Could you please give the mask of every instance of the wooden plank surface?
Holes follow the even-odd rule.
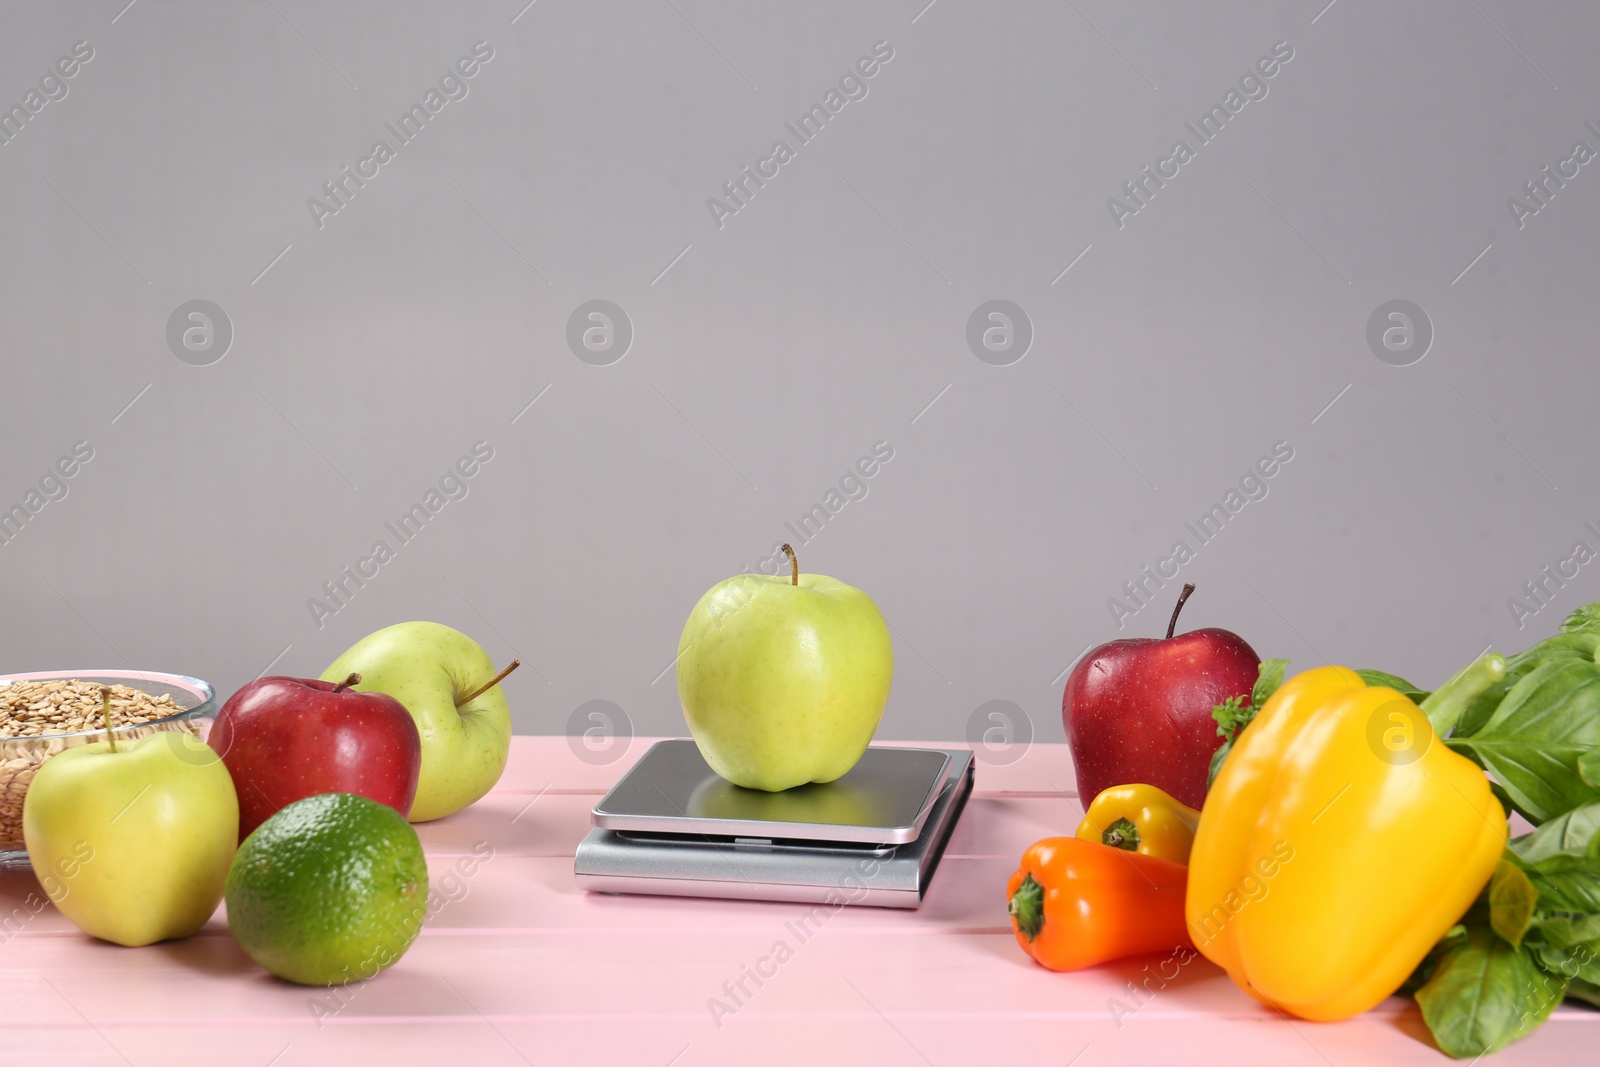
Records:
[[[797,935],[801,904],[591,895],[575,889],[571,858],[594,802],[651,743],[635,738],[613,763],[581,761],[564,738],[518,737],[509,768],[494,793],[466,812],[421,828],[433,885],[447,900],[400,963],[371,982],[334,991],[292,987],[256,968],[233,942],[221,910],[199,935],[182,941],[132,950],[93,941],[38,901],[38,885],[27,871],[0,873],[0,915],[20,916],[0,930],[0,964],[12,981],[0,1063],[294,1065],[367,1063],[578,1064],[964,1064],[997,1058],[1043,1064],[1248,1063],[1302,1064],[1441,1063],[1411,1002],[1395,998],[1351,1023],[1325,1025],[1286,1021],[1259,1007],[1199,958],[1153,994],[1133,998],[1128,984],[1144,981],[1147,960],[1126,961],[1074,974],[1053,974],[1028,961],[1013,940],[1004,912],[1003,885],[1024,848],[1040,836],[1071,831],[1081,814],[1065,746],[1036,745],[1007,765],[979,764],[976,790],[923,907],[914,911],[850,907],[826,915],[813,934]],[[1542,1030],[1493,1059],[1492,1063],[1593,1062],[1600,1013],[1563,1007]],[[787,958],[758,985],[748,974],[781,941]]]

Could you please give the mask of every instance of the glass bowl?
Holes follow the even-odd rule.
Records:
[[[159,672],[97,669],[91,670],[37,672],[0,675],[0,686],[32,681],[75,680],[97,684],[126,686],[156,696],[169,695],[183,710],[175,714],[142,723],[115,727],[112,732],[118,742],[130,741],[161,730],[183,730],[206,741],[218,710],[213,687],[202,679]],[[22,830],[22,811],[27,790],[38,768],[50,757],[66,749],[107,739],[107,730],[97,730],[0,739],[0,867],[27,867],[28,861]]]

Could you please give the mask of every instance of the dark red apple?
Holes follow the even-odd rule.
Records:
[[[384,693],[355,691],[360,675],[354,674],[341,683],[277,676],[258,679],[235,692],[220,710],[209,735],[209,744],[220,754],[234,781],[240,809],[240,841],[285,805],[312,795],[336,792],[356,793],[408,815],[415,797],[421,763],[420,736],[414,720],[401,702]]]
[[[1241,637],[1225,629],[1207,628],[1172,636],[1180,612],[1194,585],[1184,585],[1164,639],[1132,638],[1111,641],[1088,652],[1072,670],[1063,694],[1063,721],[1076,768],[1078,791],[1085,807],[1107,787],[1137,783],[1155,785],[1196,810],[1202,806],[1211,756],[1221,743],[1211,709],[1229,697],[1250,695],[1258,676],[1260,658]]]

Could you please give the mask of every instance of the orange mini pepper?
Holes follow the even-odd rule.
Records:
[[[1041,965],[1056,971],[1077,970],[1121,957],[1192,947],[1187,931],[1184,912],[1187,870],[1182,864],[1074,837],[1051,837],[1035,843],[1024,854],[1007,887],[1008,907],[1018,944]]]

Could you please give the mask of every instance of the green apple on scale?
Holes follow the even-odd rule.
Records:
[[[689,729],[709,767],[735,785],[774,792],[813,782],[830,782],[848,773],[866,751],[886,706],[893,675],[893,643],[884,617],[867,594],[830,576],[801,573],[791,545],[781,546],[791,565],[790,575],[740,574],[714,585],[693,608],[680,639],[677,672],[679,694]]]
[[[324,681],[345,679],[354,672],[362,675],[357,690],[385,692],[403,704],[416,722],[421,741],[422,759],[415,800],[408,817],[413,822],[425,822],[447,816],[477,801],[495,785],[505,767],[510,747],[511,717],[500,681],[521,663],[517,659],[497,674],[490,655],[470,637],[441,623],[414,621],[390,626],[370,634],[345,651],[321,676]]]
[[[118,743],[110,731],[110,695],[103,696],[108,739],[62,751],[41,765],[26,795],[23,812],[24,836],[30,862],[36,872],[72,871],[69,891],[51,894],[60,911],[83,931],[116,944],[135,946],[192,935],[211,917],[220,901],[238,839],[239,806],[231,776],[217,753],[192,733],[162,729],[135,740]]]

